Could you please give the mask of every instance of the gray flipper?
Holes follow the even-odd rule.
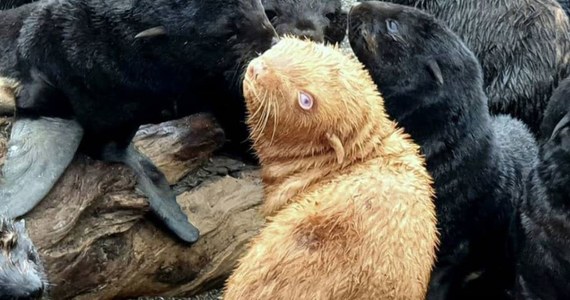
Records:
[[[106,160],[123,162],[133,170],[137,176],[139,187],[148,198],[150,206],[153,211],[167,227],[179,237],[186,242],[193,243],[197,241],[200,234],[198,229],[189,222],[187,217],[179,205],[176,201],[176,197],[172,191],[163,173],[153,164],[151,160],[141,153],[131,143],[124,151],[110,145],[106,147],[103,155]]]
[[[80,143],[83,133],[82,127],[75,121],[56,118],[41,117],[36,119],[18,119],[13,123],[10,139],[8,143],[8,150],[0,181],[0,210],[7,218],[16,218],[25,214],[34,208],[49,192],[71,162]]]

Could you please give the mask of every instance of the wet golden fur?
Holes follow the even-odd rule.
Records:
[[[359,62],[342,54],[339,49],[287,37],[250,64],[244,80],[244,92],[249,113],[248,120],[254,147],[260,159],[266,197],[264,211],[268,217],[267,226],[251,242],[250,247],[227,282],[223,299],[312,299],[424,299],[438,241],[431,179],[425,168],[417,146],[385,114],[382,99],[370,77]],[[312,95],[315,103],[310,111],[301,109],[297,102],[299,90]],[[262,66],[266,69],[253,75],[254,66]]]

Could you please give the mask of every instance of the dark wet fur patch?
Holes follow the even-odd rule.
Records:
[[[513,216],[514,203],[520,196],[526,178],[537,156],[537,146],[527,127],[521,122],[507,116],[493,117],[488,111],[481,67],[475,56],[455,34],[441,22],[418,9],[382,2],[370,2],[354,7],[349,16],[349,39],[354,52],[370,71],[384,98],[387,111],[420,146],[427,159],[427,168],[435,180],[437,213],[441,238],[441,244],[427,299],[507,299],[514,280],[514,261],[508,242],[510,220]]]
[[[530,174],[523,196],[519,205],[517,218],[513,225],[514,241],[517,258],[517,270],[515,294],[518,299],[563,299],[570,294],[570,286],[567,281],[570,274],[570,124],[570,79],[565,79],[555,91],[548,105],[541,128],[544,138],[541,142],[540,159],[537,165]]]
[[[226,131],[226,136],[236,151],[245,156],[252,156],[247,143],[247,131],[244,120],[245,110],[239,82],[244,68],[250,60],[269,48],[276,37],[275,31],[266,16],[259,0],[220,0],[198,1],[174,0],[105,1],[95,0],[66,0],[62,1],[41,1],[0,12],[0,72],[3,77],[13,78],[21,84],[21,90],[16,100],[17,123],[26,124],[38,120],[76,122],[81,129],[83,138],[79,150],[95,158],[104,158],[103,151],[116,144],[118,156],[125,156],[132,138],[140,125],[174,119],[198,112],[212,112]],[[27,192],[18,185],[37,179],[34,174],[43,166],[51,166],[45,172],[58,177],[67,166],[64,162],[53,167],[54,161],[49,155],[34,155],[34,150],[25,151],[13,146],[13,157],[24,157],[9,164],[12,178],[5,178],[8,185],[0,188],[3,203],[27,203],[22,210],[9,206],[6,216],[19,217],[31,209],[51,187],[58,178],[45,179],[37,185],[44,187],[41,192]],[[149,166],[142,166],[137,174],[139,181],[147,183],[151,206],[164,220],[179,223],[172,226],[178,233],[187,232],[186,241],[194,242],[197,237],[177,203],[169,196],[167,200],[158,195],[171,195],[167,183],[158,187],[148,175]],[[47,147],[56,151],[58,143],[67,143],[65,134],[59,135],[57,140],[43,141],[41,129],[26,136],[12,136],[10,140],[25,139],[25,146],[51,142]],[[69,147],[67,152],[58,151],[60,162],[71,161],[75,151]],[[156,27],[155,35],[137,38],[140,32]],[[161,201],[168,201],[171,205],[161,206]],[[76,139],[76,134],[67,139]]]

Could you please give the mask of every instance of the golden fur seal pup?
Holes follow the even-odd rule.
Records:
[[[245,299],[311,299],[424,299],[438,241],[431,179],[419,154],[419,147],[385,115],[382,99],[368,73],[359,62],[342,54],[339,49],[286,36],[272,48],[249,64],[244,81],[244,93],[249,114],[247,120],[254,148],[260,160],[266,197],[265,213],[270,215],[267,226],[252,241],[249,249],[226,284],[224,300]]]

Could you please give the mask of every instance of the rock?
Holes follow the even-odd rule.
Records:
[[[198,114],[176,120],[165,122],[158,125],[145,125],[140,127],[133,140],[138,149],[149,157],[164,173],[170,184],[174,184],[202,163],[205,158],[209,157],[213,151],[223,144],[225,139],[223,131],[214,121],[213,117],[207,114]]]
[[[257,168],[228,158],[212,156],[213,151],[219,148],[223,140],[220,129],[210,116],[202,114],[156,125],[142,126],[136,137],[135,144],[166,173],[178,194],[177,200],[190,219],[201,231],[201,239],[194,245],[183,244],[173,237],[151,214],[145,197],[136,191],[134,174],[123,165],[100,162],[79,154],[47,197],[25,217],[31,238],[38,248],[47,270],[53,299],[97,299],[134,298],[142,296],[192,296],[220,286],[230,273],[236,260],[244,250],[247,242],[258,230],[264,221],[257,211],[262,199],[262,190]],[[0,122],[0,163],[3,163],[11,119],[3,118]]]

